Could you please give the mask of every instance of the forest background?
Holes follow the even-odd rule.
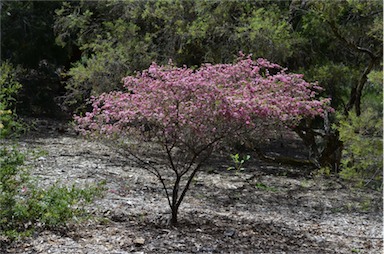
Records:
[[[335,170],[344,177],[352,179],[361,185],[370,185],[374,188],[382,188],[382,110],[383,2],[378,0],[368,1],[347,0],[343,1],[314,1],[308,0],[274,1],[137,1],[1,1],[1,91],[0,116],[4,126],[8,114],[12,115],[70,119],[74,113],[79,114],[89,110],[88,98],[102,93],[122,89],[122,78],[148,68],[151,63],[166,64],[171,58],[175,65],[197,68],[204,63],[234,63],[240,50],[245,54],[252,54],[254,58],[262,57],[287,68],[289,72],[302,73],[308,82],[316,81],[325,89],[320,96],[332,98],[332,107],[337,111],[330,115],[327,124],[321,121],[303,122],[297,132],[316,156],[321,166]],[[343,149],[343,157],[335,158],[337,149]],[[329,141],[319,143],[318,138]]]

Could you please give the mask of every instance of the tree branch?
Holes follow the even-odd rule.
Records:
[[[136,160],[136,164],[137,163],[150,173],[157,177],[161,183],[166,195],[169,206],[172,207],[172,203],[170,199],[170,197],[165,181],[161,175],[158,169],[154,166],[149,163],[150,162],[145,161],[138,156],[129,149],[124,149],[124,153],[125,152],[132,156]],[[119,150],[117,150],[118,153],[123,155],[127,155]]]
[[[349,41],[344,37],[343,37],[341,33],[337,27],[334,21],[331,21],[327,20],[326,22],[328,23],[335,36],[341,41],[348,47],[353,50],[357,52],[359,52],[367,54],[373,59],[377,59],[377,57],[372,51],[368,49],[357,45]]]

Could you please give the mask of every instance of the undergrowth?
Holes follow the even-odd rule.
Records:
[[[102,183],[82,189],[75,186],[61,186],[56,183],[45,189],[37,186],[33,178],[28,171],[24,164],[25,155],[21,153],[15,148],[11,149],[2,148],[0,151],[0,235],[11,241],[21,237],[28,236],[40,229],[50,229],[65,228],[69,222],[75,222],[89,217],[84,206],[90,203],[97,197],[102,195],[104,188],[104,183]]]

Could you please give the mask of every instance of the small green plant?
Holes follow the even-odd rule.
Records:
[[[328,177],[331,176],[331,168],[329,167],[323,167],[321,168],[317,171],[316,176],[324,176]]]
[[[39,227],[48,228],[64,227],[67,223],[76,219],[86,218],[85,205],[91,202],[96,197],[101,195],[104,189],[103,183],[83,189],[78,188],[74,186],[68,187],[55,184],[46,189],[39,188],[35,185],[31,176],[23,165],[25,156],[16,149],[8,149],[4,148],[0,150],[0,234],[5,236],[12,240],[16,238],[29,235]]]
[[[372,207],[372,203],[370,199],[367,198],[365,199],[359,203],[359,207],[364,211],[369,211]]]
[[[261,182],[257,182],[255,185],[256,188],[260,190],[275,192],[277,192],[277,189],[273,187],[268,186],[265,184]]]
[[[39,158],[44,157],[49,155],[49,152],[47,150],[43,149],[40,147],[36,147],[35,149],[30,152],[30,155],[31,159],[35,160]]]
[[[238,153],[236,154],[231,154],[230,156],[234,165],[227,168],[227,170],[236,170],[236,172],[243,171],[244,169],[243,165],[244,165],[245,161],[246,162],[250,159],[250,155],[246,155],[243,157],[241,157]]]
[[[343,211],[343,207],[333,207],[335,208],[331,208],[331,212],[334,213],[341,213]]]

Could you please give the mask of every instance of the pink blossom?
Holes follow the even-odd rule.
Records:
[[[189,143],[194,136],[193,142],[200,142],[201,145],[210,143],[218,137],[231,135],[241,128],[254,128],[255,121],[262,120],[269,122],[279,121],[288,126],[293,126],[304,118],[321,116],[327,111],[331,111],[329,99],[316,99],[317,92],[323,89],[316,84],[306,82],[301,74],[289,74],[280,66],[260,58],[254,61],[248,56],[241,55],[235,64],[204,64],[198,70],[193,70],[186,67],[176,67],[172,64],[161,66],[154,63],[148,69],[123,79],[124,85],[130,92],[111,92],[92,98],[93,112],[87,112],[84,117],[74,116],[79,133],[93,135],[104,134],[109,135],[121,133],[129,133],[131,129],[141,130],[145,126],[150,126],[151,130],[159,136],[159,140],[173,140],[180,145]]]

